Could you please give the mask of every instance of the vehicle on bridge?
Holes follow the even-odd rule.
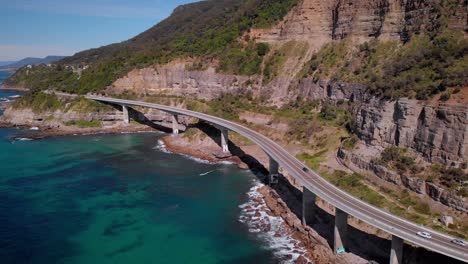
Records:
[[[459,239],[455,239],[451,240],[451,242],[457,245],[462,246],[464,247],[468,245],[468,243],[463,240]]]
[[[419,236],[427,239],[431,239],[432,237],[432,235],[430,233],[426,232],[417,232],[416,234]]]

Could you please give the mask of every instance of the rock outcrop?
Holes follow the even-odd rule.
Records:
[[[461,106],[433,105],[415,100],[411,100],[403,98],[396,101],[385,101],[374,99],[362,104],[358,111],[356,119],[357,123],[357,133],[362,140],[369,144],[384,148],[393,145],[406,148],[410,148],[421,154],[425,159],[431,162],[437,162],[457,167],[468,161],[468,108]]]
[[[417,177],[413,177],[406,174],[399,174],[381,165],[377,164],[371,160],[368,160],[359,155],[343,149],[339,149],[338,156],[347,165],[362,171],[371,172],[376,176],[386,181],[408,189],[419,194],[425,195],[435,201],[463,212],[468,212],[468,203],[467,199],[456,195],[455,193],[445,188],[441,187]]]
[[[162,95],[166,95],[197,98],[210,100],[216,98],[225,93],[235,93],[245,89],[251,89],[252,84],[258,82],[254,77],[240,76],[217,73],[214,67],[209,67],[205,70],[190,70],[189,67],[193,64],[193,60],[178,60],[165,65],[157,65],[147,68],[134,70],[122,78],[113,83],[108,89],[112,93],[121,93],[125,91],[131,91],[139,94]]]
[[[334,0],[330,1],[314,0],[304,0],[297,6],[277,25],[272,29],[254,29],[250,31],[250,36],[264,42],[270,42],[287,41],[293,39],[310,41],[315,49],[333,40],[339,40],[350,37],[357,41],[358,43],[378,38],[386,40],[393,39],[406,40],[412,35],[417,33],[434,31],[440,24],[439,19],[442,13],[441,0],[426,1],[422,0],[379,0],[375,1],[361,0]],[[467,26],[467,16],[466,1],[461,0],[456,3],[448,18],[450,28],[466,30]]]
[[[16,109],[11,107],[6,109],[0,120],[1,123],[6,123],[10,125],[27,126],[35,126],[53,128],[64,130],[75,130],[73,123],[84,121],[99,121],[103,128],[121,127],[123,120],[123,114],[120,110],[110,108],[104,111],[98,112],[85,112],[61,109],[53,111],[45,111],[40,113],[34,112],[30,109],[26,108],[22,109]],[[159,127],[162,129],[172,127],[172,121],[171,116],[166,113],[152,109],[148,109],[143,113],[131,108],[130,107],[129,112],[131,119],[136,121],[135,125],[139,123]],[[185,126],[191,122],[190,118],[182,116],[178,120],[181,125]],[[133,126],[130,123],[128,127]]]

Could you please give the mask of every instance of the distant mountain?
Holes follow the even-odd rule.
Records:
[[[46,64],[56,62],[66,57],[64,56],[48,56],[44,58],[38,58],[28,57],[16,62],[12,62],[8,64],[0,65],[0,70],[16,70],[27,65],[31,65]]]
[[[15,61],[0,61],[0,67],[3,66],[15,63]]]

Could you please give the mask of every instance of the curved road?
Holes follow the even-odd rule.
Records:
[[[403,219],[366,203],[341,190],[310,169],[306,172],[303,171],[304,164],[289,153],[275,142],[259,133],[233,122],[209,115],[179,108],[156,104],[97,96],[86,96],[86,98],[97,101],[129,106],[147,107],[181,115],[191,116],[228,129],[238,133],[248,138],[257,144],[271,157],[275,160],[303,185],[322,199],[345,212],[371,225],[417,245],[456,259],[466,262],[468,262],[468,248],[451,243],[452,237],[447,235]],[[420,231],[425,231],[432,234],[432,239],[424,239],[415,234]]]

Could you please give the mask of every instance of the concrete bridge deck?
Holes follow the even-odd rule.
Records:
[[[222,130],[222,135],[227,142],[227,129],[236,132],[246,137],[261,147],[270,158],[270,174],[277,174],[278,165],[287,170],[289,174],[302,184],[306,188],[304,193],[313,193],[307,197],[317,196],[331,204],[337,208],[337,213],[335,219],[335,250],[343,246],[343,239],[345,235],[347,216],[351,215],[375,227],[393,235],[390,264],[402,263],[402,249],[404,240],[447,256],[463,261],[468,263],[468,248],[457,245],[450,241],[456,238],[411,222],[368,204],[363,201],[352,196],[333,185],[309,168],[305,168],[305,165],[272,140],[253,130],[233,122],[209,115],[188,110],[157,104],[89,95],[85,97],[96,101],[120,105],[126,113],[129,107],[146,107],[168,112],[174,116],[173,121],[177,121],[176,115],[183,115],[198,118],[214,125]],[[426,239],[416,235],[421,230],[432,234],[432,239]],[[308,199],[302,199],[305,201],[303,210],[307,211],[306,204]],[[227,152],[227,145],[222,147]],[[126,118],[128,123],[128,112]]]

